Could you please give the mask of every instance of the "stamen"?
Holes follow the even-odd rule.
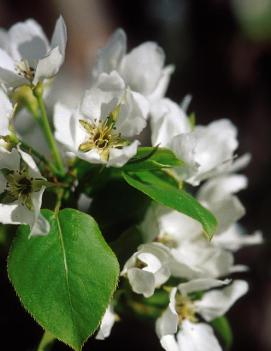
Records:
[[[184,296],[179,293],[177,293],[176,296],[176,301],[175,305],[176,311],[179,317],[179,322],[181,322],[184,320],[188,320],[192,322],[197,322],[195,305],[194,304],[192,300],[187,296]]]
[[[82,152],[87,152],[94,149],[100,154],[102,160],[107,161],[109,156],[109,152],[111,148],[121,148],[129,143],[128,141],[122,138],[121,133],[115,133],[116,128],[115,124],[116,114],[112,112],[110,115],[108,115],[104,121],[99,120],[97,125],[97,119],[94,119],[94,123],[89,122],[91,121],[81,120],[79,121],[81,125],[84,129],[88,135],[87,140],[79,145],[79,150]]]
[[[30,63],[26,60],[21,60],[16,64],[15,69],[18,73],[21,76],[32,82],[34,78],[35,74],[35,69],[28,64]]]

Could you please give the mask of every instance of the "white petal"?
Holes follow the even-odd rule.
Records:
[[[0,89],[0,135],[4,136],[9,134],[9,121],[12,116],[13,110],[13,109],[12,105],[9,99],[2,89]]]
[[[200,278],[202,279],[198,279],[192,280],[186,283],[182,283],[178,285],[178,288],[181,293],[181,294],[186,295],[193,292],[202,291],[221,286],[226,285],[230,283],[229,279],[224,280],[220,280],[209,278]]]
[[[29,82],[29,81],[23,77],[22,77],[14,72],[14,71],[2,68],[1,66],[0,68],[0,82],[1,82],[6,85],[7,85],[7,87],[15,88],[22,85],[27,84],[28,86]]]
[[[15,65],[14,61],[5,51],[0,48],[0,82],[12,87],[16,87],[23,84],[29,84],[29,83],[25,78],[18,75],[15,70]]]
[[[3,29],[0,29],[0,46],[3,50],[7,51],[9,50],[9,46],[10,42],[9,37],[7,30]]]
[[[159,338],[163,337],[164,335],[175,334],[177,331],[179,320],[178,314],[177,313],[175,309],[176,300],[175,299],[177,288],[173,288],[170,293],[170,300],[169,305],[166,310],[162,313],[161,317],[157,319],[156,324],[156,332]]]
[[[57,74],[63,62],[64,58],[64,57],[60,52],[59,47],[55,47],[57,48],[52,49],[46,56],[39,60],[37,66],[34,79],[32,84],[37,84],[38,82],[48,78],[52,78],[53,77]]]
[[[18,170],[20,165],[20,156],[19,152],[15,148],[10,151],[4,150],[6,149],[1,148],[0,151],[0,169],[4,169],[5,168],[11,170]]]
[[[95,80],[102,72],[109,73],[114,70],[118,70],[119,65],[122,58],[126,52],[126,36],[125,32],[121,29],[117,29],[113,34],[109,40],[106,46],[102,49],[100,51],[98,55],[97,61],[92,71],[92,76]]]
[[[196,160],[196,154],[197,138],[194,132],[189,133],[177,135],[170,140],[168,147],[173,150],[173,151],[180,160],[184,161],[184,165],[178,168],[177,172],[178,171],[185,180],[193,185],[198,185],[198,179],[194,180],[196,174],[197,175],[199,171],[199,165]]]
[[[152,105],[151,112],[152,145],[169,146],[173,137],[180,134],[184,133],[188,133],[191,129],[188,119],[186,115],[182,109],[174,102],[167,98],[165,98],[158,101]]]
[[[210,209],[217,219],[218,223],[217,233],[220,233],[226,230],[234,223],[242,217],[245,213],[245,209],[244,207],[236,196],[228,196],[230,197],[225,197],[223,201],[214,202],[210,204],[204,203],[203,204],[207,205],[206,207]]]
[[[150,95],[154,91],[157,86],[161,77],[165,59],[165,55],[163,51],[156,43],[150,42],[146,42],[137,47],[124,57],[121,63],[120,72],[126,83],[132,90],[142,93],[144,95]]]
[[[133,290],[138,293],[142,293],[146,297],[150,297],[153,293],[155,288],[166,282],[170,276],[170,272],[168,267],[169,253],[167,249],[162,245],[158,243],[149,243],[140,246],[137,252],[131,256],[129,260],[125,263],[124,267],[120,275],[127,275]],[[137,268],[136,265],[138,260],[144,264],[143,268]]]
[[[116,316],[114,312],[113,307],[110,305],[107,309],[102,319],[102,321],[98,332],[95,338],[98,340],[103,340],[109,336],[111,332],[111,330],[116,320]]]
[[[241,231],[239,226],[237,225],[232,225],[228,230],[218,235],[214,236],[213,241],[214,244],[226,249],[233,251],[236,251],[246,246],[261,244],[263,243],[263,236],[261,232],[259,231],[254,232],[256,233],[250,234],[245,234]]]
[[[1,48],[0,49],[0,67],[12,72],[15,74],[15,64],[13,58],[5,51]]]
[[[145,127],[147,123],[146,121],[149,111],[149,102],[141,94],[127,90],[125,96],[123,103],[121,106],[119,115],[116,123],[116,127],[123,137],[131,137],[139,134]]]
[[[127,275],[133,291],[139,294],[143,294],[145,297],[149,297],[153,295],[155,288],[155,282],[154,275],[151,273],[138,268],[132,268],[128,270]]]
[[[18,148],[18,150],[21,156],[24,161],[28,166],[29,167],[28,169],[29,175],[33,177],[34,178],[43,178],[33,158],[27,153],[23,151]]]
[[[236,301],[245,294],[247,293],[248,289],[248,285],[246,281],[241,280],[237,280],[227,287],[220,290],[216,290],[205,293],[202,299],[195,302],[196,307],[198,312],[206,321],[210,321],[216,318],[225,314]]]
[[[17,203],[9,204],[1,204],[0,202],[0,223],[7,224],[21,224],[23,218],[22,218],[19,216],[15,216],[13,215],[17,208],[18,208],[18,204]]]
[[[177,335],[177,339],[179,347],[179,351],[223,351],[217,340],[211,327],[204,323],[192,323],[186,320],[182,324],[180,332]]]
[[[209,180],[204,184],[201,187],[197,197],[198,197],[199,201],[207,202],[212,201],[216,201],[223,200],[225,195],[234,194],[246,188],[248,183],[247,177],[243,175],[229,175],[227,176],[223,176],[214,178]]]
[[[176,249],[171,249],[172,258],[171,265],[171,272],[173,276],[191,279],[204,277],[215,278],[223,276],[229,273],[234,261],[232,253],[215,247],[202,238],[190,243],[186,241]]]
[[[160,207],[160,212],[161,213],[157,212],[159,225],[159,233],[161,236],[165,235],[169,235],[173,239],[180,245],[186,240],[191,240],[200,235],[202,235],[202,230],[203,232],[202,226],[199,222],[179,212]]]
[[[55,27],[51,42],[51,47],[52,49],[58,47],[60,52],[64,59],[66,46],[67,40],[67,30],[65,22],[62,16],[60,16],[57,21]]]
[[[29,237],[33,236],[46,235],[48,234],[50,230],[50,226],[48,221],[40,214],[40,210],[42,202],[42,198],[45,188],[46,187],[42,187],[40,191],[36,192],[33,193],[31,197],[34,209],[34,216],[32,221],[27,222],[29,225],[31,230],[30,233]]]
[[[129,145],[122,148],[121,149],[113,148],[110,149],[109,158],[107,165],[109,167],[113,166],[114,167],[122,167],[130,159],[137,153],[137,149],[140,142],[136,140]]]
[[[247,166],[250,163],[251,159],[251,154],[247,153],[238,158],[228,167],[227,171],[230,172],[237,172],[241,170]]]
[[[93,199],[86,195],[87,194],[82,193],[79,197],[77,206],[80,211],[87,212],[87,210],[88,210],[91,203]]]
[[[201,181],[209,177],[214,175],[222,169],[226,169],[230,167],[233,158],[233,154],[238,145],[237,138],[236,140],[237,131],[236,127],[228,120],[222,119],[213,122],[205,127],[197,125],[192,134],[193,134],[196,141],[194,152],[195,161],[199,166],[198,172],[190,177],[187,181],[196,186]]]
[[[29,19],[28,21],[22,22],[17,23],[11,27],[9,31],[10,39],[10,48],[12,56],[15,60],[25,59],[29,60],[31,64],[35,61],[45,56],[49,48],[48,41],[41,27],[35,20]]]
[[[183,351],[181,350],[180,350],[177,342],[175,338],[175,336],[171,335],[164,335],[160,340],[162,347],[167,351]]]
[[[74,137],[73,138],[74,133],[72,133],[74,123],[71,122],[73,111],[64,105],[60,103],[57,103],[54,108],[54,114],[53,118],[55,129],[55,136],[57,140],[58,141],[63,144],[72,149],[75,148]]]
[[[176,68],[172,65],[167,65],[162,71],[161,77],[160,78],[155,89],[148,97],[148,98],[151,102],[156,101],[164,97],[165,94],[167,90],[171,76],[175,69]]]
[[[101,119],[105,119],[116,107],[119,104],[124,93],[125,86],[124,82],[117,72],[114,71],[109,74],[103,73],[99,76],[99,78],[94,87],[87,91],[83,99],[81,104],[80,111],[88,118],[93,122],[98,121]]]

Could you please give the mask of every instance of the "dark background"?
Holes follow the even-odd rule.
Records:
[[[195,112],[198,123],[205,124],[215,119],[225,117],[229,118],[238,126],[240,144],[239,153],[252,152],[253,160],[245,172],[249,179],[249,188],[239,196],[247,209],[247,215],[242,221],[250,233],[258,228],[263,231],[266,241],[263,246],[244,249],[237,254],[237,262],[248,265],[252,268],[244,277],[250,282],[250,293],[234,306],[228,315],[232,323],[235,339],[233,351],[271,351],[271,252],[269,242],[270,232],[271,154],[270,139],[271,123],[271,0],[211,0],[207,1],[193,0],[98,1],[84,0],[26,1],[0,0],[0,26],[7,28],[18,21],[33,17],[43,26],[47,34],[51,35],[56,18],[62,12],[68,27],[68,44],[66,64],[62,71],[63,77],[65,72],[70,84],[65,87],[71,95],[80,94],[81,89],[87,85],[89,71],[94,59],[97,48],[101,47],[115,28],[123,27],[127,33],[130,49],[146,40],[156,40],[165,50],[167,57],[167,63],[174,63],[176,67],[167,95],[174,100],[179,101],[188,93],[194,95],[190,110]],[[6,246],[1,247],[0,307],[0,350],[34,350],[42,334],[42,330],[23,309],[18,301],[6,275]],[[124,350],[128,348],[132,350],[160,350],[159,342],[151,325],[136,321],[127,320],[116,325],[109,340],[103,342],[89,341],[83,350]],[[57,342],[52,350],[66,350],[69,349]]]

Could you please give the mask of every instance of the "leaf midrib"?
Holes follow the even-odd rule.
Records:
[[[57,225],[59,236],[60,243],[63,255],[64,261],[65,280],[67,288],[68,293],[68,297],[71,311],[71,317],[73,330],[75,330],[75,324],[73,315],[73,311],[75,310],[73,306],[70,292],[69,285],[69,277],[68,272],[69,272],[68,268],[67,259],[66,255],[64,242],[63,238],[63,234],[60,221],[59,220],[58,214],[56,214],[55,217],[57,224]]]

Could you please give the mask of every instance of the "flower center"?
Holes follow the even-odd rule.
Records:
[[[135,267],[141,269],[145,268],[146,266],[147,268],[147,264],[138,258],[136,258]]]
[[[31,82],[33,81],[35,73],[35,69],[32,67],[30,65],[28,61],[24,59],[20,61],[16,64],[15,69],[18,73],[21,76],[25,78]]]
[[[175,305],[176,311],[179,317],[179,321],[180,323],[184,320],[188,320],[192,322],[197,322],[197,320],[196,315],[195,317],[196,311],[195,306],[193,302],[189,297],[181,295],[182,294],[178,293],[176,295],[176,300]]]
[[[109,157],[109,152],[111,148],[121,148],[129,143],[127,140],[121,137],[121,134],[116,132],[115,121],[115,116],[116,114],[114,110],[104,121],[94,122],[87,121],[82,119],[79,121],[81,125],[87,133],[87,140],[79,145],[79,151],[84,152],[90,151],[94,149],[98,151],[102,160],[107,161]]]
[[[31,195],[33,191],[33,178],[28,176],[27,172],[25,171],[15,171],[17,172],[12,172],[7,175],[6,174],[7,184],[6,188],[7,194],[7,198],[11,202],[17,200],[18,200],[29,209],[32,209],[32,204]]]
[[[170,248],[177,248],[178,245],[177,242],[171,235],[167,234],[160,234],[156,237],[155,241],[159,242]]]
[[[41,190],[41,189],[46,183],[45,179],[33,178],[28,175],[28,170],[26,167],[21,170],[15,171],[7,171],[2,169],[1,171],[7,181],[6,186],[6,190],[0,194],[0,199],[1,203],[8,204],[18,201],[23,205],[30,210],[33,210],[32,193],[36,192]]]

